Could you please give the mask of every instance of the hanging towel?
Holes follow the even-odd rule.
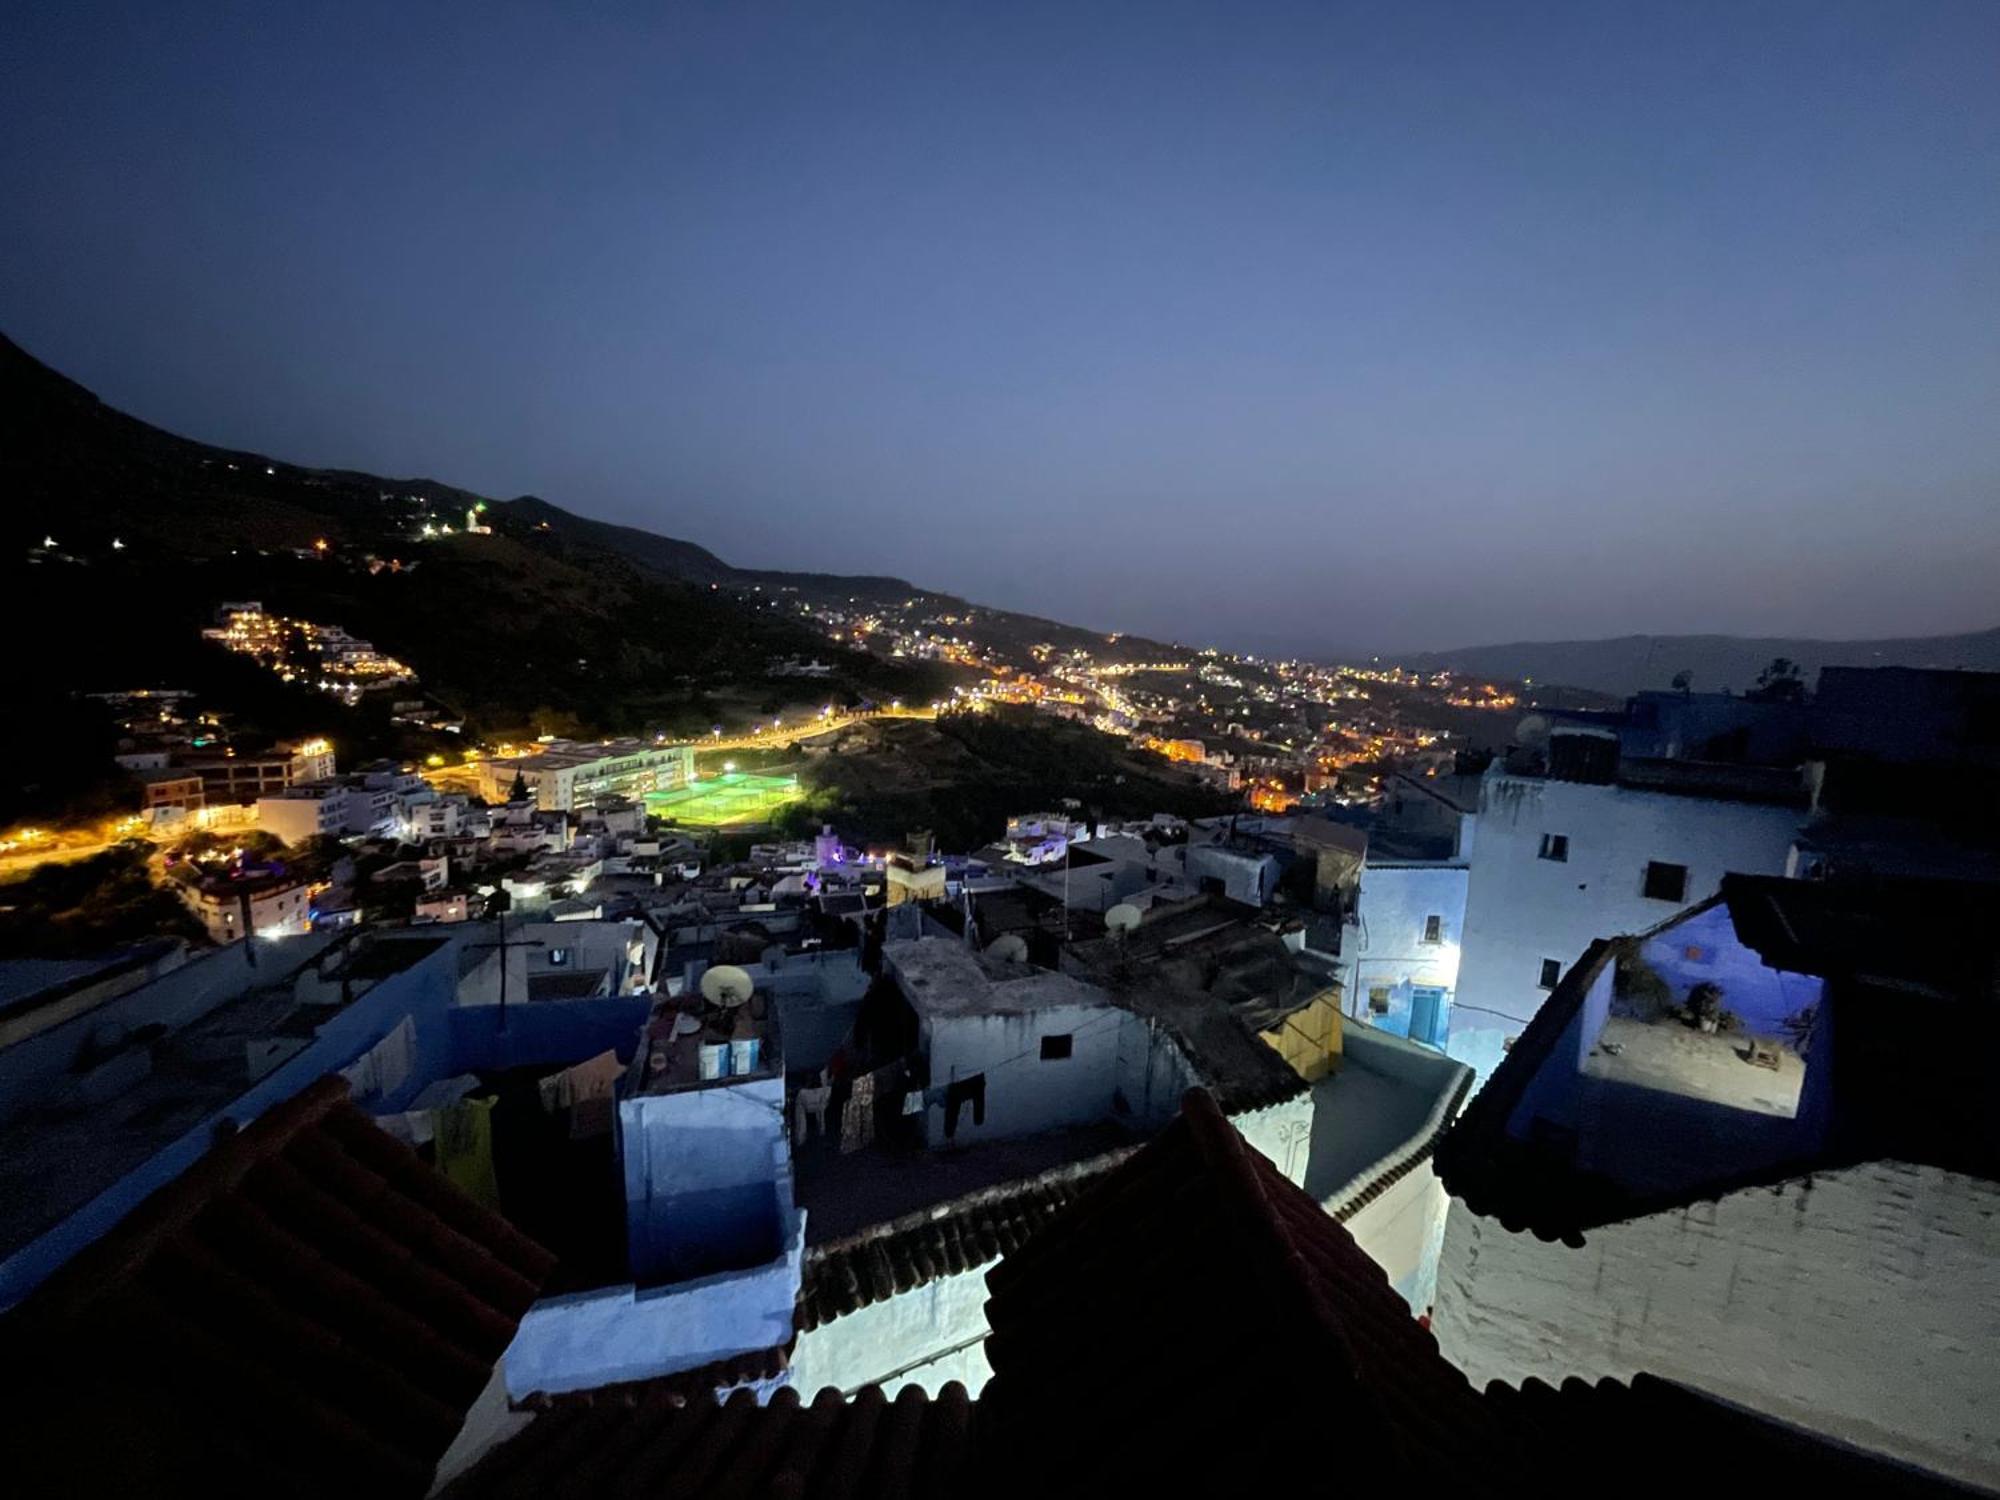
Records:
[[[406,1015],[397,1027],[381,1039],[365,1054],[339,1073],[349,1083],[350,1095],[358,1101],[368,1101],[397,1092],[409,1078],[413,1066],[415,1049],[415,1028],[413,1019]]]
[[[800,1089],[798,1096],[798,1104],[804,1118],[810,1121],[813,1135],[823,1135],[827,1133],[826,1118],[832,1091],[830,1086],[822,1085],[814,1088]]]
[[[853,1079],[850,1094],[842,1110],[840,1125],[840,1151],[844,1154],[859,1150],[872,1142],[875,1132],[875,1111],[874,1074],[863,1074]]]
[[[492,1151],[492,1115],[494,1099],[466,1099],[437,1111],[436,1138],[437,1168],[451,1181],[483,1205],[499,1212],[500,1202]]]
[[[627,1070],[619,1063],[615,1049],[607,1051],[539,1081],[538,1089],[543,1110],[548,1113],[571,1109],[587,1101],[616,1099],[617,1084]],[[592,1111],[595,1119],[602,1111]]]

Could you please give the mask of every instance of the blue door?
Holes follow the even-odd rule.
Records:
[[[1409,1039],[1435,1046],[1443,1047],[1448,1029],[1448,1008],[1446,1002],[1447,991],[1441,986],[1412,986]]]

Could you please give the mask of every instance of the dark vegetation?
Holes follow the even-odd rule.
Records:
[[[0,952],[10,956],[64,957],[94,954],[147,936],[176,936],[200,941],[202,931],[177,896],[152,881],[148,865],[150,846],[138,842],[120,844],[90,858],[67,863],[41,865],[24,878],[0,885]]]
[[[971,850],[1001,837],[1009,815],[1037,809],[1059,809],[1066,799],[1076,799],[1089,817],[1143,817],[1159,811],[1193,817],[1222,813],[1240,804],[1233,795],[1217,792],[1111,735],[1019,708],[943,716],[935,724],[903,723],[879,726],[880,746],[862,754],[832,755],[806,764],[800,775],[809,795],[780,812],[778,829],[802,835],[832,821],[846,838],[863,845],[885,845],[916,829],[930,829],[944,850]]]

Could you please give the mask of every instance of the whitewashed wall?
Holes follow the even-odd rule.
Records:
[[[1491,773],[1482,782],[1478,832],[1470,862],[1464,934],[1447,1051],[1474,1068],[1482,1085],[1504,1055],[1505,1039],[1521,1032],[1547,995],[1537,984],[1542,959],[1556,958],[1566,970],[1596,938],[1644,931],[1717,892],[1724,873],[1782,875],[1804,815],[1801,810]],[[1642,894],[1646,865],[1654,860],[1685,865],[1690,870],[1684,903],[1650,900]],[[1538,858],[1543,833],[1564,834],[1570,839],[1567,863]]]
[[[1881,1162],[1814,1176],[1592,1231],[1580,1250],[1510,1232],[1453,1201],[1445,1237],[1434,1326],[1444,1353],[1475,1381],[1658,1374],[1793,1422],[1985,1485],[2000,1480],[2000,1185],[1927,1167]]]
[[[799,1335],[791,1359],[793,1383],[807,1400],[829,1385],[845,1392],[880,1381],[891,1398],[906,1384],[919,1384],[934,1395],[947,1381],[960,1379],[975,1395],[991,1373],[981,1341],[987,1333],[985,1265],[865,1306]]]
[[[557,1393],[672,1374],[784,1344],[790,1339],[804,1253],[804,1216],[793,1215],[781,1253],[768,1264],[666,1287],[641,1289],[630,1283],[537,1301],[528,1309],[503,1360],[508,1395],[517,1400],[535,1392]]]
[[[1347,1011],[1401,1035],[1408,1035],[1412,985],[1437,986],[1454,993],[1458,983],[1470,869],[1463,863],[1391,863],[1364,866],[1352,930],[1357,938],[1348,969]],[[1369,991],[1376,986],[1389,988],[1391,1009],[1386,1017],[1371,1013]],[[1423,942],[1428,915],[1441,916],[1439,943]]]
[[[1261,1110],[1231,1115],[1230,1119],[1245,1141],[1266,1156],[1293,1184],[1302,1184],[1309,1163],[1314,1107],[1314,1095],[1308,1090],[1294,1098]]]
[[[1430,1311],[1435,1301],[1440,1250],[1450,1200],[1428,1160],[1345,1220],[1345,1227],[1359,1246],[1382,1268],[1395,1290],[1417,1315]]]
[[[933,1087],[985,1073],[986,1101],[984,1125],[974,1125],[969,1105],[961,1108],[953,1144],[1029,1134],[1106,1118],[1119,1077],[1120,1032],[1145,1024],[1127,1012],[1108,1006],[1057,1005],[1015,1013],[985,1013],[927,1018],[922,1027]],[[1041,1038],[1052,1035],[1070,1035],[1072,1048],[1069,1058],[1044,1060],[1040,1055]],[[944,1144],[945,1110],[934,1107],[927,1112],[926,1139],[932,1145]]]

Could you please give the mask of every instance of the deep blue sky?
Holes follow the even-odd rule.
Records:
[[[1262,648],[1429,647],[1518,638],[1690,630],[1863,636],[2000,624],[2000,1],[1312,4],[642,4],[633,6],[65,3],[12,6],[0,55],[0,328],[113,403],[169,428],[298,460],[428,476],[689,537],[743,564],[880,572],[1086,623]]]

